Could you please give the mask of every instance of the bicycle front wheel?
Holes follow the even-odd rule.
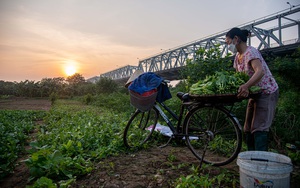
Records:
[[[200,106],[191,110],[187,115],[184,122],[184,129],[186,136],[186,141],[188,146],[192,152],[199,160],[203,160],[204,163],[211,164],[215,166],[220,166],[228,164],[234,160],[237,156],[241,149],[242,141],[242,135],[239,123],[237,119],[224,107]]]
[[[126,147],[131,148],[137,148],[141,146],[147,141],[148,141],[152,134],[156,126],[158,119],[158,113],[153,107],[152,109],[146,112],[142,112],[138,110],[132,115],[124,131],[123,140]]]

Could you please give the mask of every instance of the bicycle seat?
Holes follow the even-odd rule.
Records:
[[[177,95],[176,96],[181,100],[185,102],[189,101],[189,94],[187,93],[181,92],[177,92]]]

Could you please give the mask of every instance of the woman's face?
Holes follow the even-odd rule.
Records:
[[[235,36],[232,40],[230,37],[226,37],[225,42],[227,45],[234,44],[232,45],[237,45],[237,36]]]
[[[225,42],[226,42],[228,46],[227,45],[227,49],[233,53],[234,54],[237,52],[236,43],[235,44],[234,39],[229,38],[231,37],[226,37]]]

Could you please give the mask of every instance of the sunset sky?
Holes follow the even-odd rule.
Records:
[[[0,0],[0,80],[9,81],[21,81],[30,80],[39,81],[43,78],[65,77],[76,72],[82,74],[86,79],[128,65],[138,65],[138,59],[142,59],[165,50],[208,36],[277,12],[289,8],[286,0],[250,0],[246,1],[236,0]],[[298,5],[300,0],[289,0],[291,5]]]

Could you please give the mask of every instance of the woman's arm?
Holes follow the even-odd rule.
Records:
[[[264,75],[264,73],[263,69],[262,64],[259,59],[254,59],[249,62],[252,67],[254,71],[254,73],[252,77],[244,84],[240,86],[238,90],[238,94],[237,97],[247,97],[249,94],[249,89],[252,85],[253,86],[259,82]]]

